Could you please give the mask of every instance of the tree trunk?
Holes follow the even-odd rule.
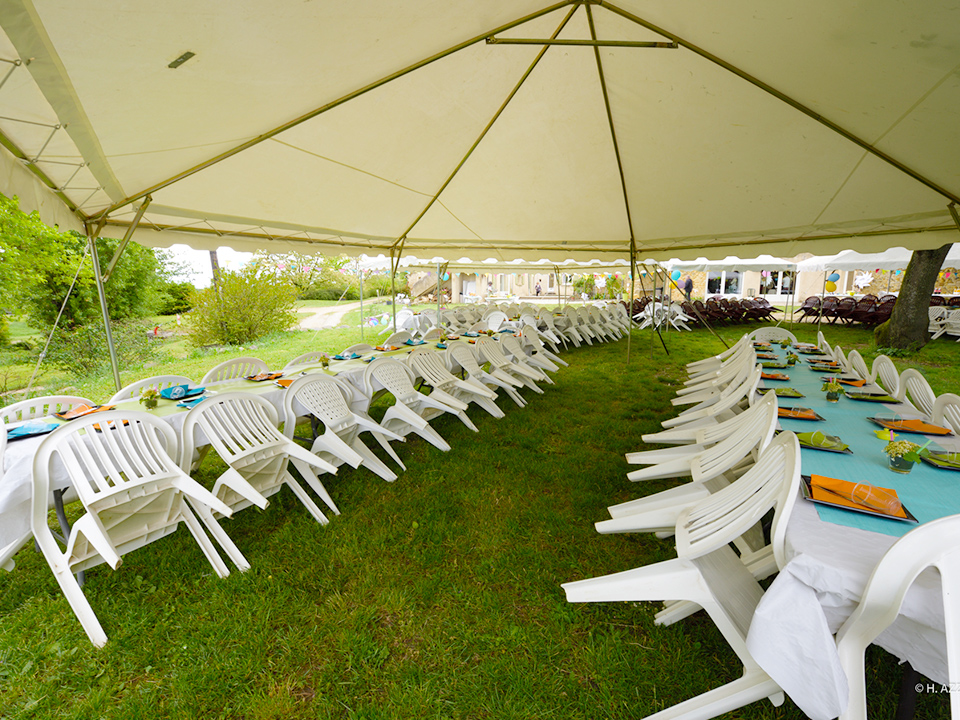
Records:
[[[928,342],[929,338],[928,328],[929,324],[928,313],[930,297],[933,293],[940,269],[952,245],[948,244],[936,250],[915,250],[907,267],[899,294],[890,319],[875,329],[875,341],[877,346],[913,350],[918,350]]]
[[[219,286],[220,276],[220,269],[217,252],[216,250],[209,251],[212,270],[212,284],[215,286]]]

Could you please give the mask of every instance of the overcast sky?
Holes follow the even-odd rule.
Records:
[[[173,280],[191,282],[198,288],[208,287],[212,279],[212,269],[208,250],[196,250],[184,245],[173,245],[170,249],[174,254],[177,262],[189,267],[190,273],[183,275],[178,275]],[[252,253],[238,252],[226,247],[218,249],[218,259],[221,269],[237,270],[243,267],[253,257]]]

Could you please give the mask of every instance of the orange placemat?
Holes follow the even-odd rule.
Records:
[[[941,435],[947,435],[952,434],[950,429],[928,423],[918,419],[886,420],[873,417],[873,421],[888,429],[906,431],[924,434]]]
[[[114,409],[114,405],[102,405],[90,406],[83,404],[75,407],[68,411],[54,414],[54,417],[67,421],[93,413]]]
[[[811,489],[814,500],[856,510],[865,510],[875,513],[907,520],[907,515],[901,504],[895,490],[846,481],[819,475],[811,475]],[[893,510],[883,506],[884,495],[896,503],[897,509]],[[879,495],[880,501],[871,502],[870,494]]]
[[[835,380],[842,384],[850,385],[856,387],[861,387],[865,385],[866,381],[862,379],[847,379],[839,378]]]
[[[814,410],[807,408],[778,408],[778,417],[794,419],[817,420],[823,420]]]

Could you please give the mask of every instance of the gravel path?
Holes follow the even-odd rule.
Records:
[[[327,329],[337,327],[346,313],[359,309],[360,305],[359,301],[334,306],[315,308],[301,308],[300,311],[310,310],[313,314],[300,320],[300,328],[307,330],[312,330]]]

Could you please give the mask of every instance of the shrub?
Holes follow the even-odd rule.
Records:
[[[158,314],[163,315],[172,315],[188,312],[191,308],[190,299],[192,295],[196,290],[192,284],[188,282],[169,282],[161,286],[160,291],[159,304],[157,310]]]
[[[221,271],[220,281],[217,285],[193,294],[191,298],[193,309],[188,317],[188,335],[193,345],[230,344],[243,344],[273,332],[289,329],[297,320],[294,305],[297,295],[294,286],[263,271],[253,264],[238,272]]]
[[[0,310],[0,347],[8,345],[10,341],[9,323],[5,313]]]
[[[110,368],[110,361],[107,349],[106,333],[102,323],[91,322],[74,330],[58,329],[51,340],[46,356],[46,361],[69,372],[77,377],[85,377],[103,372]],[[139,367],[156,356],[155,344],[148,336],[148,327],[131,321],[130,323],[112,323],[111,328],[119,365],[125,369]]]

